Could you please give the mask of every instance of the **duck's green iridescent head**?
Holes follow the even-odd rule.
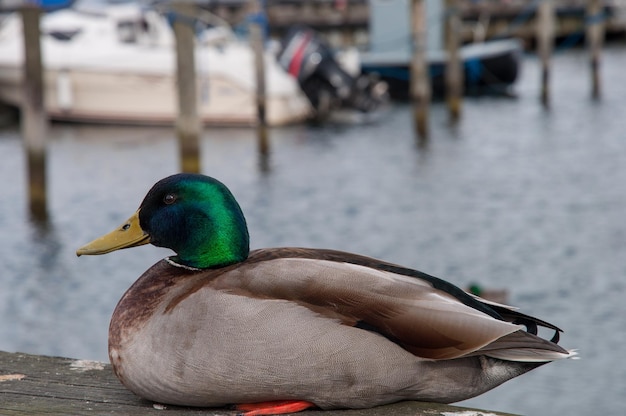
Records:
[[[136,213],[118,229],[88,244],[77,251],[77,255],[88,254],[102,254],[119,249],[150,243],[157,246],[171,248],[178,255],[172,260],[183,265],[198,268],[211,268],[224,266],[245,260],[249,253],[249,237],[244,216],[237,202],[227,187],[220,182],[208,176],[193,174],[177,174],[157,182],[147,194]]]

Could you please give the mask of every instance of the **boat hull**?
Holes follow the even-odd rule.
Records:
[[[45,86],[44,95],[46,111],[51,120],[76,122],[130,124],[147,124],[166,125],[174,123],[178,113],[175,81],[172,76],[166,75],[94,72],[79,70],[52,70],[45,70]],[[203,123],[207,125],[253,125],[257,123],[257,116],[254,95],[220,77],[208,79],[198,78],[198,112]],[[269,97],[267,104],[267,125],[281,125],[304,121],[310,117],[310,108],[302,97],[284,96]],[[22,101],[21,74],[17,68],[5,67],[0,66],[0,101],[19,107]]]
[[[466,94],[508,94],[511,87],[518,78],[522,51],[522,43],[513,39],[508,39],[478,44],[472,44],[461,48],[461,58],[463,63],[464,79],[464,90]],[[397,99],[408,99],[410,88],[410,55],[406,52],[366,53],[362,58],[362,72],[370,74],[376,74],[388,84],[391,97]],[[445,93],[445,73],[446,55],[444,51],[436,53],[430,53],[427,57],[429,73],[433,95],[442,97]]]

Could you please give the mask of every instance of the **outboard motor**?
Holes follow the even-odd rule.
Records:
[[[294,26],[289,32],[281,44],[281,48],[278,55],[278,61],[282,67],[298,80],[300,86],[317,112],[317,119],[325,119],[333,110],[341,108],[351,108],[363,113],[370,113],[389,101],[386,83],[368,75],[362,75],[354,77],[344,70],[335,59],[330,48],[316,32],[309,28],[301,26]]]

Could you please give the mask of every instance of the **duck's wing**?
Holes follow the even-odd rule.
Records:
[[[415,271],[361,256],[336,251],[284,248],[253,251],[248,260],[224,271],[210,283],[216,290],[225,290],[245,296],[290,300],[329,318],[338,320],[344,324],[378,332],[418,356],[431,359],[449,359],[469,355],[489,346],[497,340],[521,330],[522,326],[506,321],[491,307],[476,300],[450,283]]]

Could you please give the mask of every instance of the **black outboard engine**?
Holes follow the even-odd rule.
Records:
[[[330,48],[316,32],[309,28],[301,26],[294,26],[282,42],[278,58],[280,65],[293,76],[297,78],[300,86],[316,110],[318,119],[323,119],[329,116],[332,110],[343,108],[351,108],[363,113],[370,113],[389,101],[386,83],[378,80],[371,76],[365,75],[354,77],[346,72],[335,59]]]

